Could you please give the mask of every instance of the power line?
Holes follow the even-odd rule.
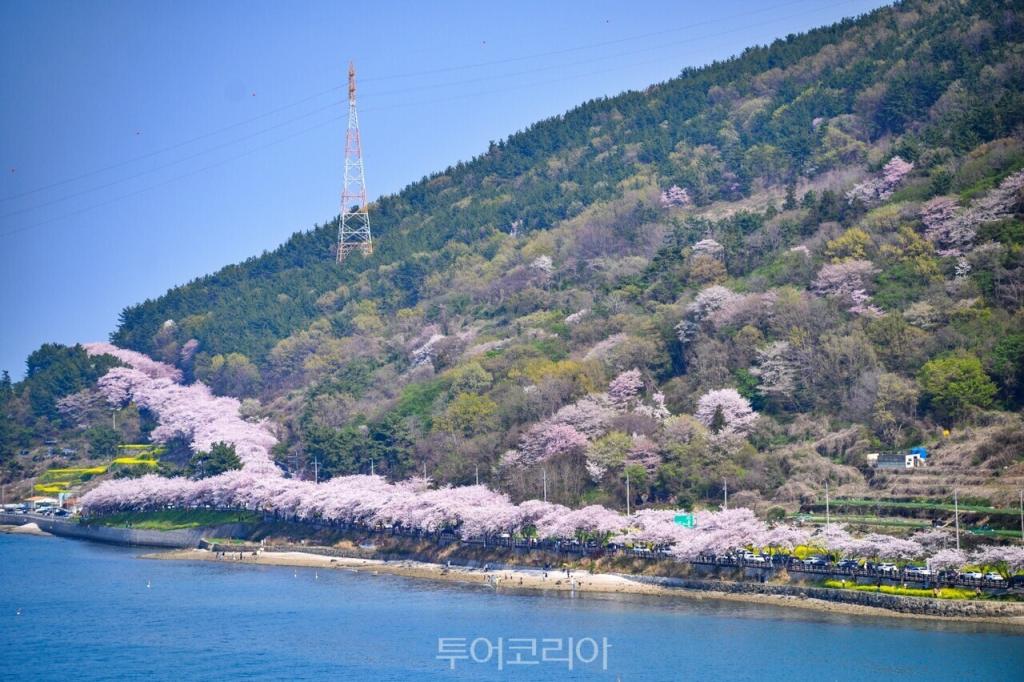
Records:
[[[787,2],[726,17],[715,18],[662,30],[615,39],[515,57],[421,71],[366,78],[364,82],[404,79],[524,61],[624,43],[677,32],[741,17],[776,11],[782,8],[800,3],[804,0],[791,0]],[[344,85],[336,85],[282,106],[164,147],[67,178],[2,198],[0,202],[13,201],[39,192],[79,181],[86,178],[166,153],[265,118],[343,89]],[[377,94],[395,94],[410,90],[446,87],[504,76],[493,76],[433,85],[416,86],[402,90],[393,91]],[[564,65],[553,65],[507,75],[517,75],[613,58],[615,56],[604,56],[589,60],[585,60]],[[680,44],[677,42],[620,54],[622,56]],[[833,7],[853,0],[846,0],[826,7]],[[24,211],[19,211],[5,215],[14,215]]]
[[[0,233],[0,237],[6,237],[97,209],[223,165],[294,138],[344,118],[337,115],[323,122],[299,130],[286,136],[200,168],[93,205],[53,218],[44,220]],[[141,172],[38,205],[4,214],[0,218],[5,218],[52,205],[96,191],[109,188],[199,157],[206,154],[284,127],[294,122],[339,105],[339,101],[232,140]],[[556,83],[608,73],[613,71],[662,62],[664,58],[621,64],[605,69],[524,84],[412,102],[405,102],[368,108],[363,111],[377,111],[434,104]],[[704,34],[701,39],[713,38],[752,27],[745,26],[732,28],[715,34]],[[635,50],[627,54],[635,54],[673,46],[679,42]],[[554,65],[508,75],[519,75],[565,67]],[[579,61],[575,65],[625,56],[621,54],[592,60]],[[789,20],[794,16],[774,18],[770,23]],[[842,0],[827,7],[846,4],[855,0]],[[489,78],[471,79],[492,81],[503,76],[497,76]],[[397,90],[386,94],[400,93],[405,90]],[[316,96],[339,89],[333,88]],[[280,107],[278,111],[289,107]],[[178,147],[189,143],[180,143]]]
[[[0,219],[7,218],[43,208],[70,200],[97,191],[110,188],[191,160],[238,143],[287,126],[295,122],[341,105],[344,101],[337,101],[274,125],[214,146],[181,158],[170,161],[122,178],[100,185],[93,186],[68,195],[28,207],[16,210],[0,215]]]
[[[263,113],[167,146],[115,163],[82,173],[76,176],[41,186],[4,198],[0,198],[0,201],[10,201],[80,180],[101,173],[169,152],[219,134],[242,126],[316,99],[324,95],[341,90],[343,86],[339,85]]]
[[[294,138],[311,131],[341,120],[344,116],[335,116],[322,122],[298,131],[284,137],[250,149],[222,160],[139,189],[113,198],[104,202],[85,207],[60,216],[10,230],[1,234],[0,237],[7,237],[22,232],[66,219],[84,213],[89,212],[144,193],[172,183],[224,165]]]
[[[467,65],[460,65],[408,73],[366,78],[365,82],[411,78],[449,72],[517,62],[544,57],[553,56],[648,38],[716,23],[736,18],[775,11],[781,8],[800,3],[804,0],[792,0],[785,3],[724,17],[715,18],[649,33],[634,35],[613,40],[586,44],[533,54],[475,63]]]

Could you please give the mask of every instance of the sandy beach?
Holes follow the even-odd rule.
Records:
[[[51,536],[51,534],[41,530],[36,523],[29,523],[21,525],[0,525],[0,533],[20,534],[24,534],[42,536]]]
[[[706,599],[770,605],[860,616],[911,618],[949,621],[946,617],[901,613],[884,608],[833,602],[798,596],[755,594],[742,594],[705,590],[694,590],[642,583],[621,575],[609,574],[593,574],[577,570],[566,574],[566,570],[517,569],[485,570],[414,561],[386,561],[374,559],[334,557],[302,552],[261,552],[257,557],[249,553],[218,553],[200,549],[189,549],[145,554],[144,559],[196,561],[214,561],[228,563],[288,566],[329,570],[351,570],[379,574],[388,574],[411,578],[491,586],[494,590],[557,592],[574,592],[579,595],[605,594],[653,595],[677,599],[702,600]],[[972,622],[988,622],[1024,626],[1024,617],[978,617],[968,619]]]

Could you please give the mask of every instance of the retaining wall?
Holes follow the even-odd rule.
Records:
[[[57,536],[130,546],[145,546],[167,548],[197,548],[203,537],[220,537],[224,538],[245,537],[252,531],[253,525],[238,523],[204,527],[163,531],[83,524],[73,521],[30,515],[0,513],[0,524],[19,525],[34,523],[42,530]]]

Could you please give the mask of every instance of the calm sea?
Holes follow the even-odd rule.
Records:
[[[839,616],[770,607],[646,598],[570,597],[496,594],[486,588],[457,586],[345,571],[140,560],[136,550],[52,538],[0,535],[0,678],[8,680],[258,679],[407,680],[809,680],[1024,680],[1024,631],[993,627]]]

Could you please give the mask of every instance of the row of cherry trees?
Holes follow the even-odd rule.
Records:
[[[288,518],[359,525],[368,528],[391,526],[431,533],[448,530],[467,540],[507,533],[554,540],[586,539],[667,548],[672,556],[685,561],[704,555],[721,555],[745,546],[788,552],[802,546],[818,547],[835,555],[902,560],[931,556],[941,566],[963,565],[971,558],[947,549],[952,539],[934,530],[909,540],[878,534],[855,538],[840,526],[815,531],[783,524],[769,526],[746,508],[697,512],[695,529],[676,524],[673,510],[641,510],[628,517],[597,504],[577,509],[534,499],[515,505],[508,496],[480,485],[432,488],[429,479],[415,478],[393,484],[380,476],[340,476],[323,483],[284,478],[269,454],[276,440],[266,424],[247,422],[239,414],[238,400],[214,396],[203,383],[182,386],[167,365],[100,343],[88,347],[92,354],[109,353],[133,366],[113,368],[98,383],[106,399],[115,405],[132,401],[158,415],[159,427],[152,432],[155,441],[184,436],[198,452],[217,442],[233,442],[244,469],[198,480],[147,475],[140,478],[106,480],[81,499],[85,513],[213,506],[276,513]],[[706,420],[721,418],[733,428],[742,429],[754,416],[730,394],[711,396],[697,416]],[[628,372],[610,386],[606,409],[637,409],[642,384]],[[1013,570],[1024,570],[1024,549],[992,547],[982,549],[974,559]],[[577,406],[578,412],[562,416],[586,432],[590,406]]]

